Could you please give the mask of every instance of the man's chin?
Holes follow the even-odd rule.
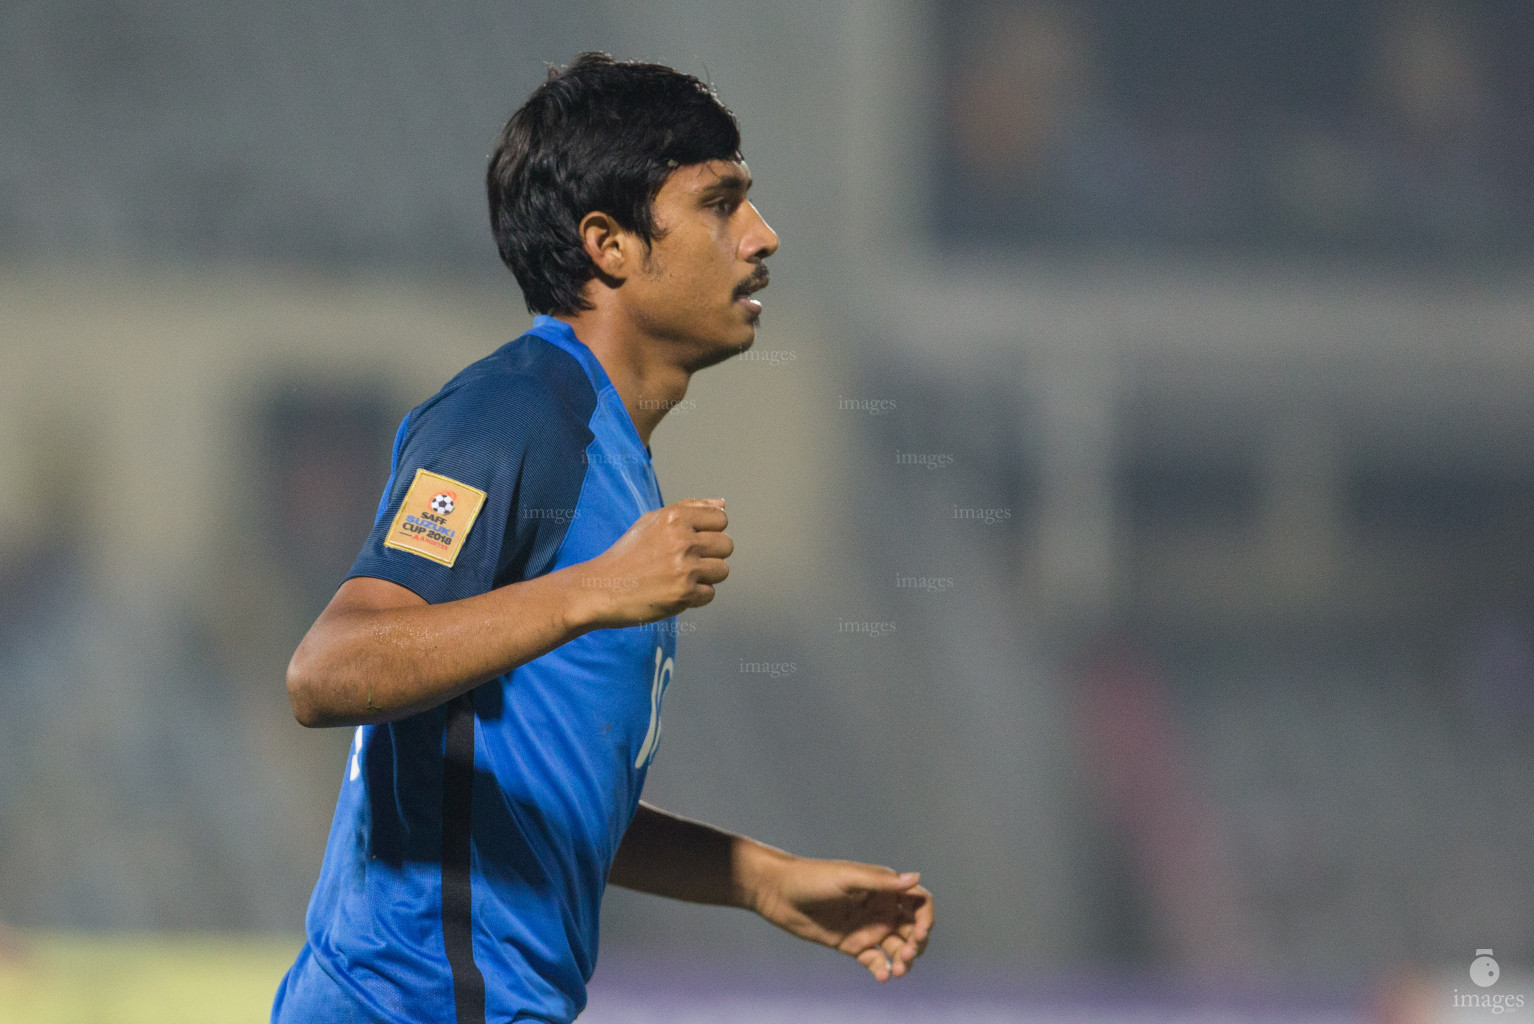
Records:
[[[744,322],[738,321],[736,326],[730,331],[727,350],[727,355],[733,355],[746,352],[754,345],[757,335],[760,311],[745,317]]]
[[[719,345],[700,354],[689,368],[691,372],[713,366],[746,352],[753,346],[756,335],[754,325],[748,328],[743,340]]]

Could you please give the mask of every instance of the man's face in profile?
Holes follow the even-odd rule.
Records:
[[[625,281],[626,303],[647,333],[679,342],[693,350],[692,370],[716,363],[752,345],[762,306],[751,294],[767,285],[768,275],[764,260],[778,249],[779,239],[746,196],[752,179],[744,162],[719,160],[679,167],[666,180],[653,202],[655,237],[640,272]]]

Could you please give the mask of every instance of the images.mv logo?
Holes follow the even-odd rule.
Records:
[[[1483,991],[1462,992],[1456,988],[1453,992],[1453,1006],[1457,1009],[1485,1009],[1496,1015],[1518,1011],[1524,1006],[1525,998],[1522,993],[1494,993]],[[1494,987],[1500,977],[1500,967],[1494,958],[1492,949],[1477,949],[1475,958],[1470,965],[1468,973],[1473,983],[1482,990]]]

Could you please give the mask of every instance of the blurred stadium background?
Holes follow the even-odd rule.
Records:
[[[1509,0],[813,0],[193,5],[112,0],[7,0],[0,8],[0,1022],[259,1021],[297,944],[350,734],[305,732],[290,719],[281,682],[287,656],[366,535],[397,419],[464,364],[518,333],[529,319],[489,240],[479,182],[493,132],[553,63],[588,48],[670,63],[711,80],[741,118],[759,206],[784,239],[756,349],[698,379],[655,437],[665,495],[725,495],[739,552],[720,601],[686,617],[650,799],[801,852],[918,867],[940,900],[935,944],[910,979],[880,990],[848,962],[738,914],[610,893],[589,1021],[1443,1021],[1488,1015],[1454,1006],[1477,948],[1497,950],[1503,996],[1534,991],[1534,551],[1534,7]]]

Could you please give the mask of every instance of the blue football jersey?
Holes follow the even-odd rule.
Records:
[[[395,722],[356,729],[324,858],[306,918],[307,942],[276,996],[273,1022],[353,1021],[459,1024],[522,1019],[569,1022],[582,1010],[597,954],[600,905],[610,866],[633,815],[660,737],[661,703],[674,670],[675,619],[644,626],[594,631],[436,708]],[[395,441],[391,474],[372,533],[349,575],[388,579],[435,603],[465,598],[591,559],[607,550],[642,514],[663,504],[648,450],[599,362],[564,322],[539,316],[529,332],[466,369],[404,419]]]

